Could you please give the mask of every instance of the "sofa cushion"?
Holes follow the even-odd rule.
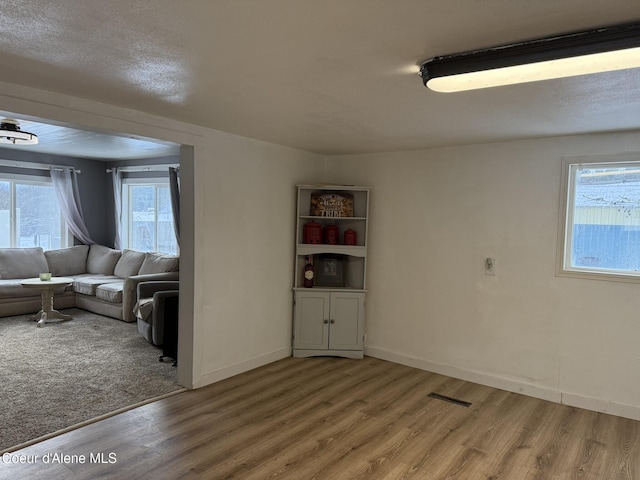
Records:
[[[90,247],[87,259],[87,267],[86,271],[91,274],[109,275],[113,275],[114,269],[121,255],[121,252],[101,245],[93,244]]]
[[[94,296],[96,291],[97,287],[103,284],[112,283],[120,280],[119,278],[111,275],[107,276],[96,275],[92,276],[87,276],[78,278],[74,280],[73,287],[75,292],[81,294]]]
[[[114,275],[122,278],[126,278],[137,275],[144,260],[146,255],[142,252],[126,249],[124,249],[114,269]]]
[[[95,296],[100,299],[110,302],[115,303],[122,303],[124,281],[115,282],[104,284],[98,286],[95,291]]]
[[[155,252],[147,252],[143,262],[138,273],[139,275],[161,273],[178,271],[179,265],[179,257],[175,255],[172,255]]]
[[[34,247],[32,248],[4,248],[0,249],[0,279],[22,279],[38,277],[39,273],[49,272],[49,268],[42,247]]]
[[[66,276],[86,273],[87,259],[89,249],[89,245],[79,245],[74,247],[45,251],[44,254],[48,263],[49,271],[55,276]]]

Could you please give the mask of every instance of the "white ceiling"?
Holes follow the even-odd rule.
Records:
[[[111,104],[323,154],[355,153],[400,150],[546,136],[640,129],[640,69],[453,94],[434,93],[423,87],[416,66],[431,57],[592,28],[640,20],[639,0],[307,0],[68,0],[57,2],[46,0],[5,0],[0,11],[0,79],[7,81]]]
[[[20,131],[37,134],[39,143],[35,145],[14,145],[2,144],[0,147],[42,153],[101,160],[152,158],[179,155],[179,145],[149,139],[135,138],[127,136],[95,132],[37,121],[29,120],[10,112],[0,111],[0,118],[18,119]]]

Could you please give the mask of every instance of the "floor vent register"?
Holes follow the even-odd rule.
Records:
[[[458,405],[465,407],[467,407],[471,406],[471,402],[469,402],[454,398],[443,395],[433,392],[428,395],[429,397],[441,400]]]

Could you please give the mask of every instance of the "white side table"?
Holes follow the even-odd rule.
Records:
[[[28,288],[35,288],[41,290],[42,308],[37,314],[32,317],[33,320],[38,320],[37,326],[40,327],[52,319],[67,320],[71,320],[72,316],[63,314],[53,308],[54,287],[68,286],[73,283],[73,279],[68,277],[53,277],[49,280],[41,280],[38,278],[27,279],[20,282],[23,287]]]

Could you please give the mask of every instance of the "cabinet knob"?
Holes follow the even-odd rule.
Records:
[[[326,319],[324,319],[323,323],[326,324],[328,324],[330,322]]]
[[[333,320],[332,318],[330,321],[331,324],[334,324],[335,322],[334,318]]]

